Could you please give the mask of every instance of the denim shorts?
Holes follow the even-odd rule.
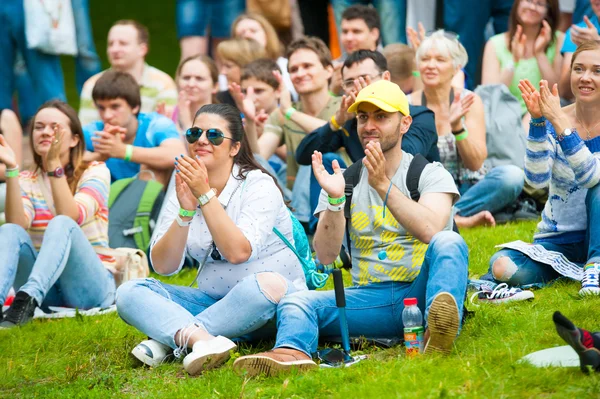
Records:
[[[190,36],[205,36],[209,27],[211,37],[225,38],[230,37],[231,26],[236,17],[245,11],[245,0],[177,0],[176,11],[177,33],[179,39]]]

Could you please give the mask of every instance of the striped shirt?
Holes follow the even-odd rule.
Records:
[[[575,131],[561,141],[557,140],[554,128],[550,122],[546,122],[545,126],[531,124],[527,144],[525,163],[525,173],[526,181],[534,188],[542,188],[549,187],[549,197],[542,214],[542,219],[538,225],[538,230],[534,236],[534,240],[551,239],[565,244],[583,241],[587,230],[587,214],[585,201],[588,189],[593,187],[600,182],[600,136],[584,142]]]
[[[104,163],[93,161],[82,175],[78,183],[74,198],[78,208],[79,216],[77,223],[92,245],[98,247],[108,247],[108,199],[110,184],[110,172]],[[41,175],[38,171],[22,171],[19,177],[23,203],[28,226],[27,230],[34,246],[37,250],[41,248],[44,234],[50,221],[54,216],[46,200],[40,184],[45,184],[47,188],[46,192],[51,195],[50,182],[45,174]],[[115,259],[98,255],[104,264],[110,267]]]
[[[159,104],[164,103],[168,106],[176,106],[178,94],[175,83],[170,76],[154,67],[144,64],[144,68],[140,84],[141,106],[140,113],[150,113],[156,111]],[[97,80],[101,77],[104,72],[100,72],[87,80],[82,89],[80,100],[79,118],[82,126],[100,119],[100,117],[92,98],[92,92]]]

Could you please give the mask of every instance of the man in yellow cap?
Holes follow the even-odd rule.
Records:
[[[419,200],[414,202],[407,187],[407,174],[414,157],[401,149],[402,136],[408,131],[412,122],[406,97],[396,84],[382,79],[362,89],[348,111],[357,113],[359,138],[365,150],[358,182],[353,189],[348,230],[351,244],[353,287],[346,289],[346,312],[349,331],[352,337],[397,338],[403,330],[402,312],[405,298],[415,298],[418,306],[424,314],[428,329],[423,340],[425,353],[434,352],[449,353],[459,330],[468,276],[468,249],[463,239],[452,230],[452,204],[460,197],[452,176],[438,163],[427,164],[423,169],[418,182]],[[317,348],[319,337],[340,336],[339,316],[334,291],[307,291],[286,296],[278,305],[278,331],[275,347],[272,351],[238,358],[233,368],[247,370],[251,376],[262,373],[273,374],[293,368],[305,369],[316,367],[310,356]],[[312,163],[314,172],[322,188],[321,200],[315,212],[320,217],[313,242],[319,260],[324,264],[332,263],[339,254],[343,241],[346,224],[344,213],[346,182],[338,163],[334,160],[332,175],[324,169],[320,152],[314,152]]]

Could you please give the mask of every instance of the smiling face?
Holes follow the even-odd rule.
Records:
[[[412,120],[410,116],[404,116],[399,112],[387,112],[370,103],[365,102],[359,105],[357,113],[357,129],[359,138],[364,149],[369,141],[380,142],[383,154],[392,149],[400,145],[400,138],[409,128]]]
[[[56,108],[44,108],[35,115],[33,123],[32,139],[33,149],[36,154],[43,157],[49,150],[52,143],[55,139],[55,129],[62,131],[64,135],[60,152],[60,158],[68,157],[69,151],[78,144],[80,138],[72,133],[70,126],[70,120],[66,115]]]
[[[517,17],[520,23],[524,25],[536,26],[540,25],[546,16],[548,12],[548,5],[547,0],[521,0],[518,4],[517,13]]]
[[[232,138],[228,122],[222,117],[218,115],[209,113],[200,113],[194,121],[193,126],[201,129],[204,131],[200,137],[195,143],[189,144],[189,151],[192,156],[199,156],[206,166],[209,172],[218,168],[225,167],[231,169],[235,155],[240,151],[240,143],[226,138]],[[210,129],[219,129],[226,137],[220,145],[213,145],[208,141],[206,131]]]
[[[196,59],[192,59],[184,64],[181,68],[177,83],[180,90],[185,91],[190,101],[196,103],[210,103],[212,99],[212,95],[216,93],[217,89],[217,82],[213,82],[210,71],[204,62]]]
[[[418,64],[418,67],[424,86],[435,87],[450,82],[457,71],[457,69],[454,65],[453,61],[450,56],[441,52],[434,47],[432,47],[429,51],[425,52],[421,57]]]
[[[347,54],[351,53],[358,50],[376,50],[377,46],[377,42],[379,35],[379,30],[376,28],[370,29],[364,20],[358,18],[347,20],[342,18],[341,27],[341,43]]]
[[[126,70],[132,67],[137,63],[144,60],[148,50],[147,45],[139,42],[138,32],[135,27],[128,25],[115,25],[110,30],[108,35],[107,52],[109,61],[112,67],[118,70]]]
[[[243,19],[239,21],[235,28],[235,37],[238,38],[248,39],[252,39],[259,43],[264,49],[267,44],[267,39],[266,34],[263,28],[259,22],[253,19]]]
[[[298,94],[308,94],[319,91],[328,87],[328,80],[332,75],[332,68],[323,66],[317,54],[312,50],[301,48],[292,53],[289,58],[288,69],[294,87]]]
[[[570,82],[572,91],[575,97],[576,101],[589,102],[593,102],[597,103],[600,99],[600,50],[590,50],[579,53],[574,60],[571,72]]]

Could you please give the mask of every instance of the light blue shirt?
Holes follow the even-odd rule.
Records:
[[[571,28],[569,28],[566,33],[564,42],[560,53],[574,53],[577,47],[573,42],[571,38]],[[600,33],[600,22],[595,15],[590,18],[590,22],[594,25]],[[584,28],[588,26],[583,21],[575,25]]]

